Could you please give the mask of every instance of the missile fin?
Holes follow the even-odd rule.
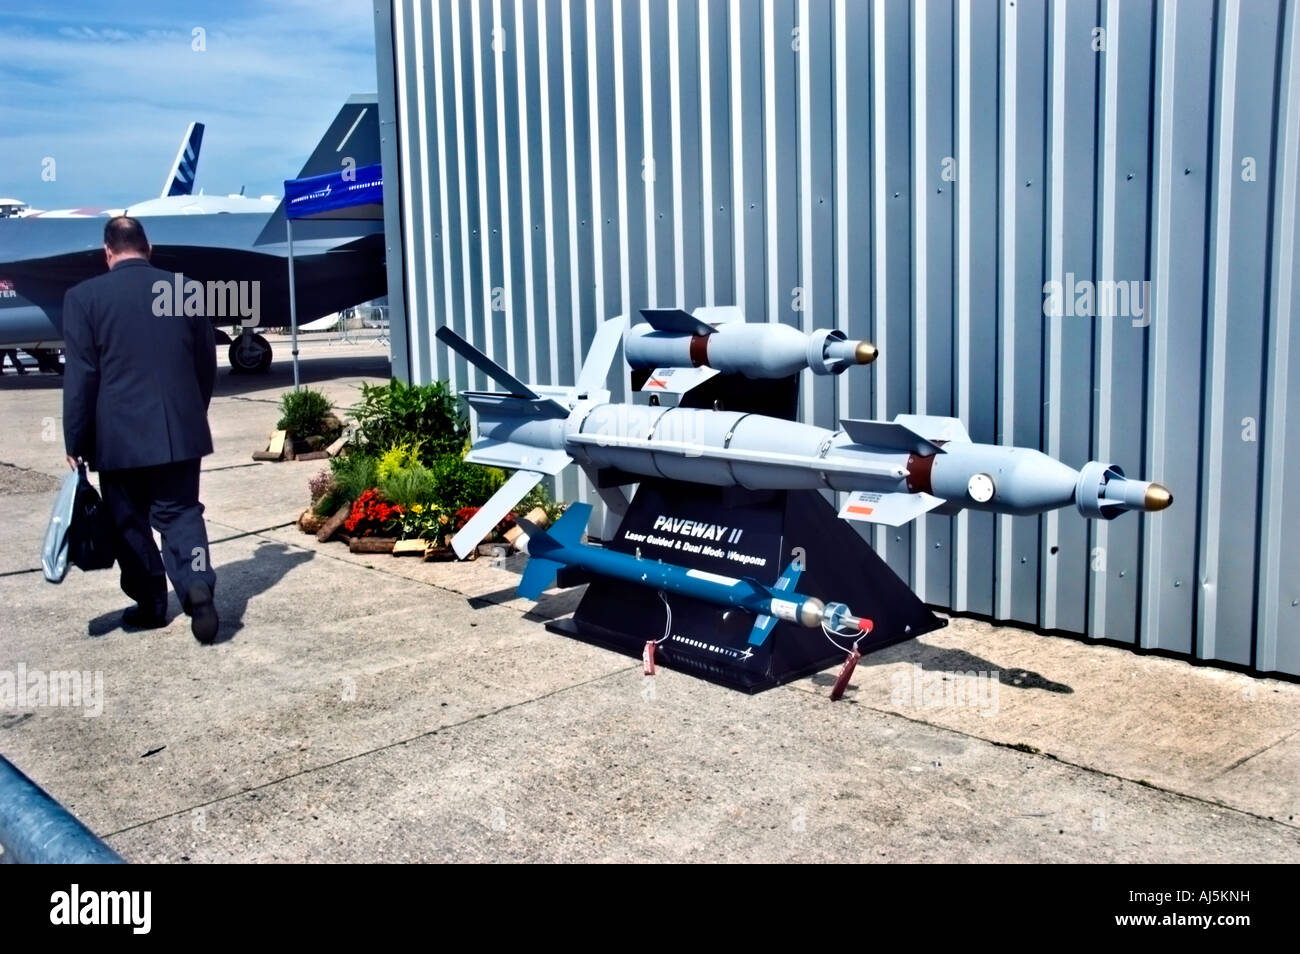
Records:
[[[694,318],[706,324],[714,327],[726,323],[745,323],[744,311],[740,307],[733,305],[723,306],[699,306],[692,313]]]
[[[452,547],[459,559],[464,559],[512,509],[545,475],[540,472],[528,470],[517,470],[460,530],[452,540]]]
[[[573,546],[580,544],[592,511],[592,505],[581,502],[575,502],[568,507],[549,531],[543,531],[543,537],[554,545],[562,547]],[[533,538],[530,533],[530,546]]]
[[[526,599],[535,600],[552,584],[563,564],[538,556],[530,556],[517,589],[518,596]]]
[[[559,570],[564,564],[560,561],[547,558],[546,554],[567,546],[579,545],[592,511],[591,504],[578,502],[571,505],[549,531],[539,527],[522,518],[517,522],[528,538],[529,559],[517,591],[520,596],[527,599],[537,599],[551,584]]]
[[[544,409],[549,416],[566,417],[570,411],[552,399],[543,397],[496,362],[472,345],[448,326],[444,325],[438,328],[435,337],[485,374],[512,395],[534,401],[539,409]]]
[[[776,622],[775,618],[767,615],[759,615],[756,620],[751,630],[748,641],[749,645],[754,646],[760,646],[765,642]]]
[[[906,451],[926,456],[941,452],[941,447],[922,436],[904,423],[844,418],[840,424],[854,443],[889,450]]]
[[[849,495],[839,514],[840,518],[897,527],[901,526],[945,504],[945,499],[924,493],[896,493],[854,492]]]
[[[748,641],[751,646],[758,646],[763,644],[774,627],[776,622],[775,618],[764,614],[757,617],[750,633]],[[802,572],[802,567],[798,561],[791,561],[771,589],[782,592],[794,590]]]
[[[618,351],[626,325],[626,320],[620,316],[601,323],[589,348],[576,381],[576,391],[579,395],[607,389],[609,371],[618,355]]]
[[[697,335],[711,334],[715,328],[680,308],[661,309],[647,308],[641,310],[641,314],[655,331]]]
[[[959,442],[970,443],[971,439],[964,425],[958,418],[924,415],[899,414],[894,418],[894,423],[903,425],[924,436],[932,442]]]

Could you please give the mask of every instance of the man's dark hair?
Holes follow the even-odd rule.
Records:
[[[116,255],[134,251],[146,256],[149,252],[149,244],[143,227],[137,219],[127,216],[117,216],[110,219],[104,228],[104,245]]]

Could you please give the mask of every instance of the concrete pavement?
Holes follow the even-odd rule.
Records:
[[[578,592],[554,592],[535,605],[512,597],[520,558],[502,568],[358,555],[299,533],[291,524],[306,503],[306,482],[322,463],[252,464],[250,456],[274,424],[289,365],[280,359],[267,379],[221,378],[211,417],[218,451],[205,462],[203,491],[219,582],[222,643],[200,648],[182,616],[162,630],[127,634],[115,625],[124,603],[113,572],[71,575],[57,588],[40,578],[37,554],[62,457],[57,378],[0,379],[0,495],[10,530],[0,541],[0,671],[102,673],[102,713],[36,704],[0,706],[0,750],[125,855],[136,861],[586,860],[905,861],[1300,861],[1300,686],[969,620],[864,658],[844,702],[826,701],[832,671],[751,698],[665,670],[647,681],[637,661],[547,633],[540,621],[572,611]],[[341,407],[354,403],[361,381],[382,381],[389,373],[382,348],[306,340],[303,376]],[[997,682],[959,675],[998,672]]]

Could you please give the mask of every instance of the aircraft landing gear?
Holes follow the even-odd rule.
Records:
[[[264,337],[249,330],[245,330],[231,342],[228,353],[232,373],[240,374],[264,373],[269,370],[272,360],[272,348]]]
[[[34,358],[40,371],[49,373],[64,374],[64,367],[60,359],[60,353],[55,349],[29,349],[28,353]]]

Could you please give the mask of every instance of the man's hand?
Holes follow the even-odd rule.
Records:
[[[71,470],[76,470],[78,466],[78,459],[73,456],[67,456],[66,458],[68,465]]]

